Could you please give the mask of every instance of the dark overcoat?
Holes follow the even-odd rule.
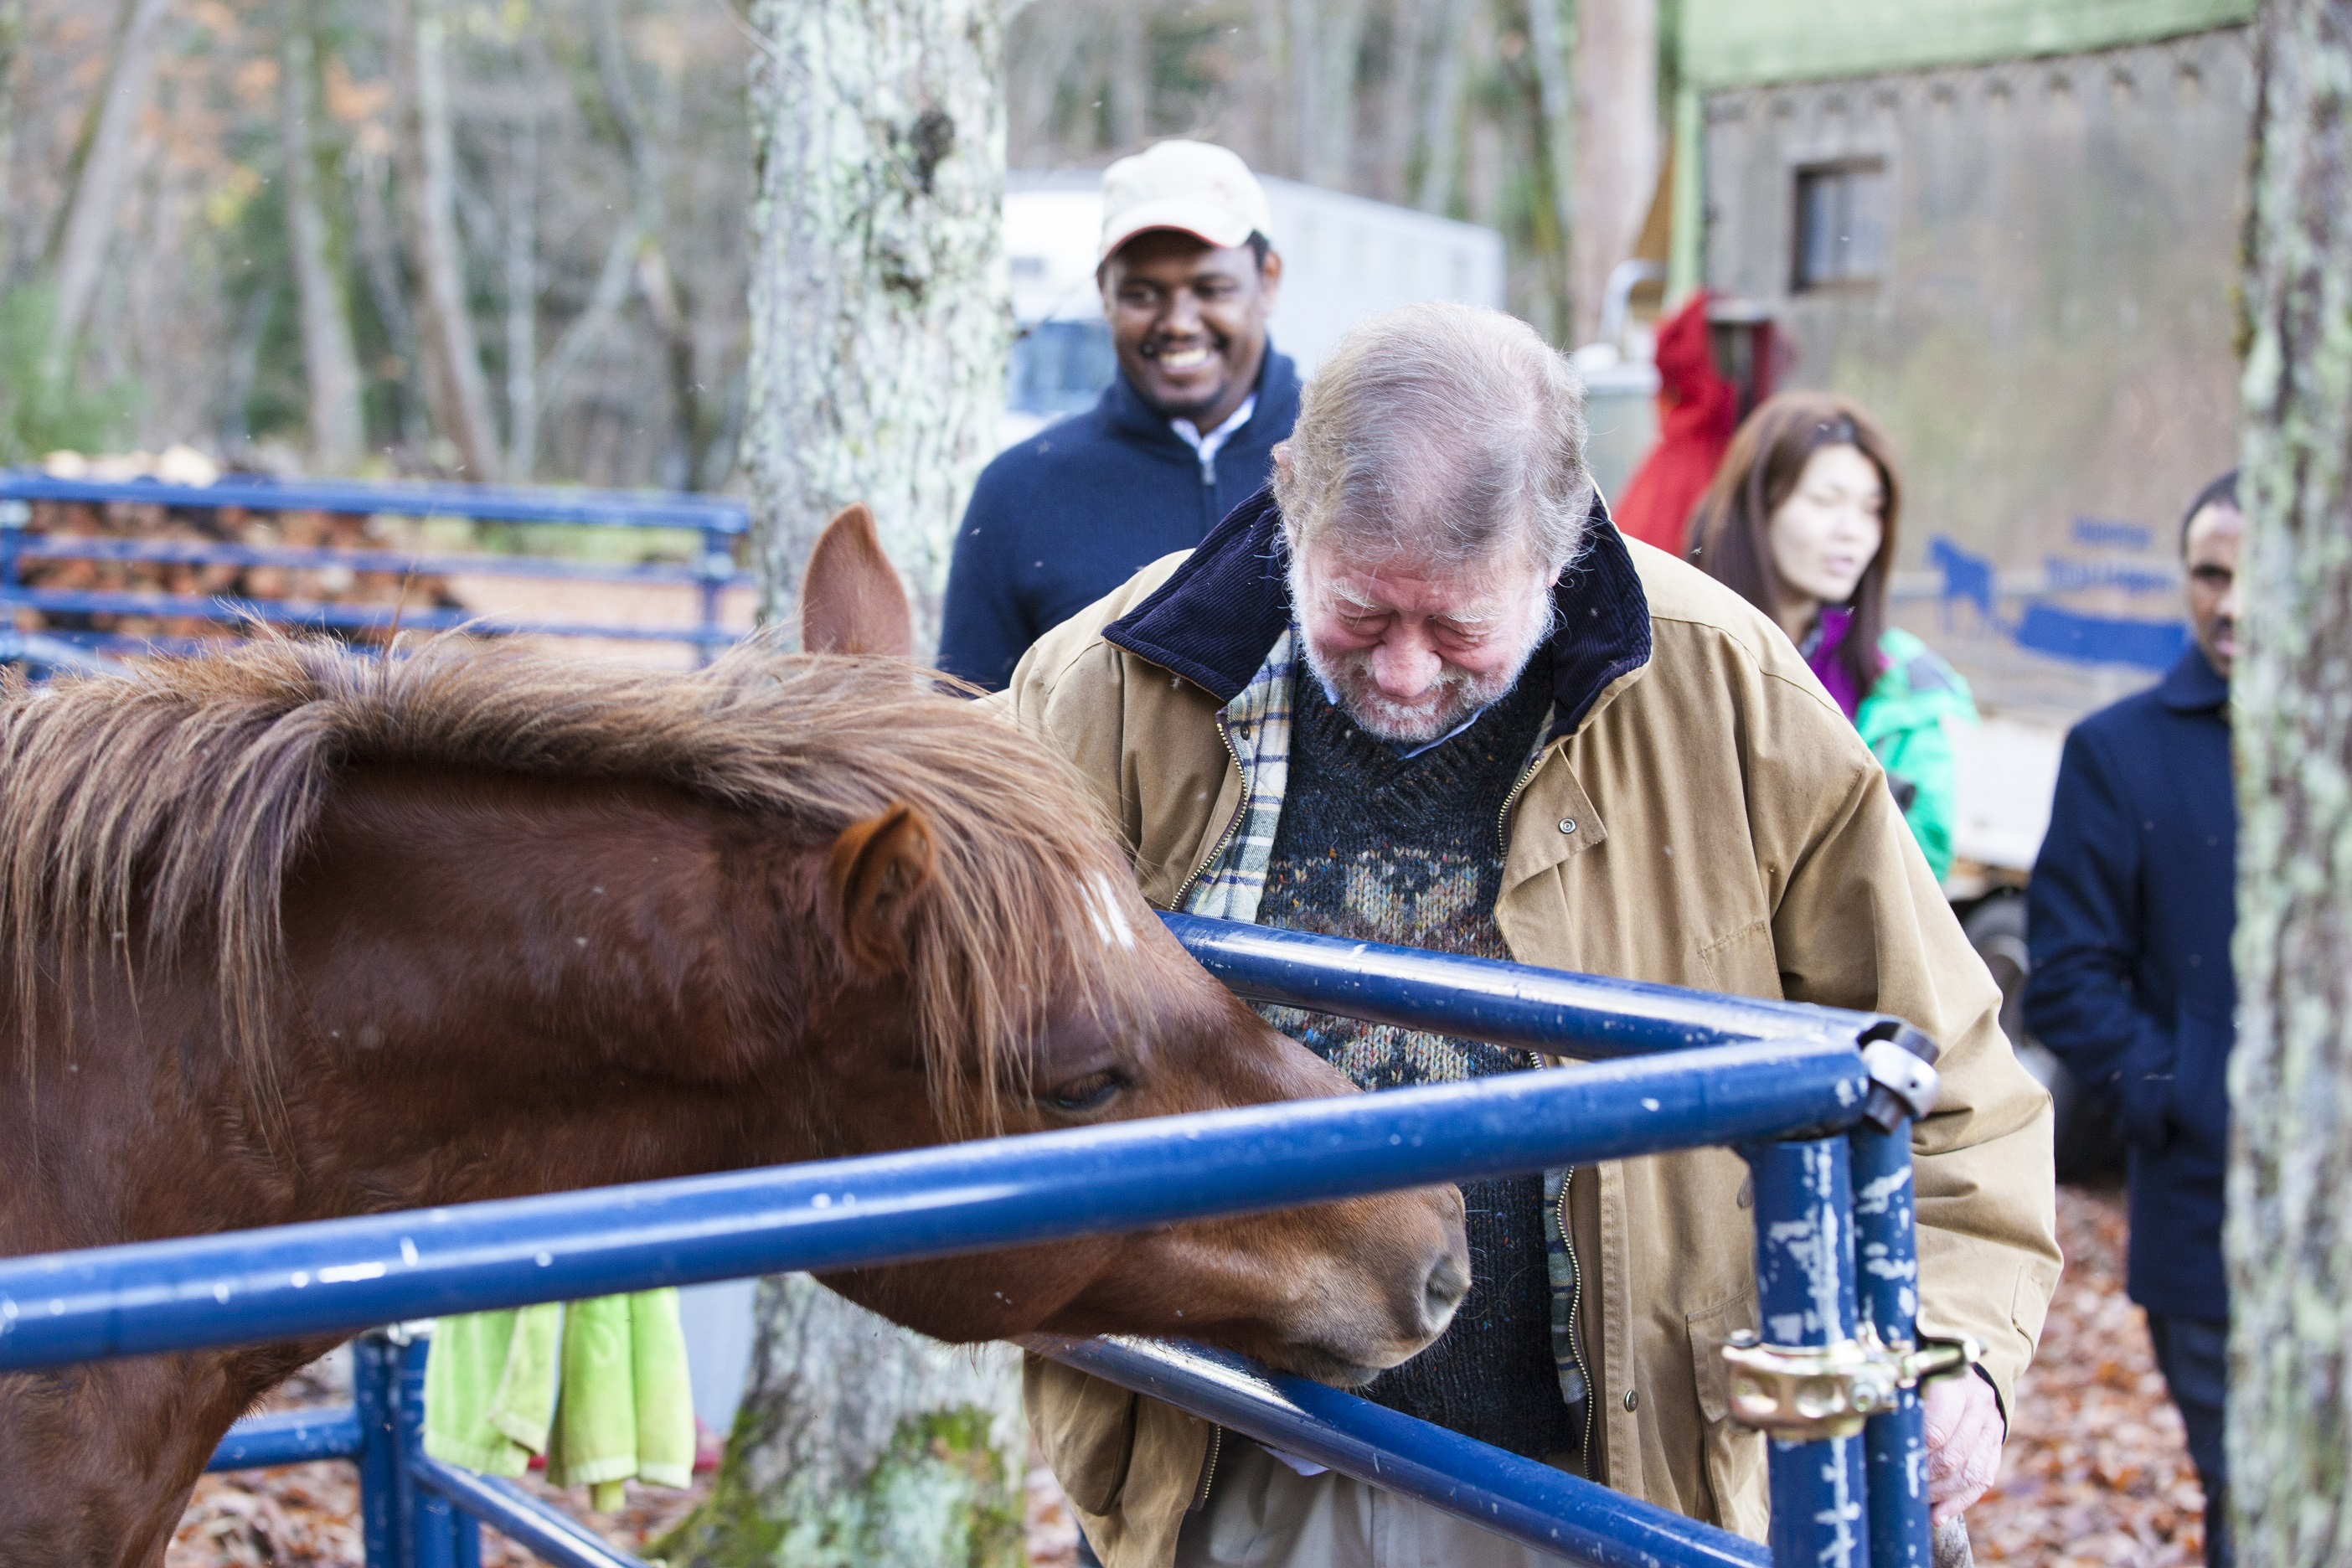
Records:
[[[2226,1063],[2234,1043],[2235,989],[2230,956],[2234,920],[2235,820],[2226,684],[2194,645],[2155,688],[2092,714],[2067,736],[2049,827],[2030,883],[2028,1025],[2087,1088],[2114,1106],[2129,1149],[2131,1239],[2126,1287],[2148,1311],[2218,1320],[2228,1314],[2221,1242],[2227,1136]]]

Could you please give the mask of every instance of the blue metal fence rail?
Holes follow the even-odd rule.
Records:
[[[271,480],[235,475],[208,486],[62,479],[30,469],[0,469],[0,605],[66,616],[138,616],[232,623],[247,619],[336,632],[383,630],[395,625],[427,631],[467,625],[488,631],[687,644],[708,658],[737,636],[721,625],[721,594],[752,582],[735,563],[735,545],[749,525],[742,503],[719,497],[513,487]],[[693,626],[646,627],[603,623],[486,616],[462,610],[211,595],[32,586],[24,582],[24,561],[63,560],[447,575],[460,574],[697,588],[698,614]],[[222,541],[97,538],[33,532],[30,508],[36,502],[155,505],[174,509],[464,518],[479,521],[692,531],[699,538],[695,560],[686,563],[604,563],[532,556],[260,546]],[[138,650],[153,639],[65,631],[49,641],[87,653]],[[37,643],[1,655],[59,667],[72,664]]]
[[[1336,1393],[1202,1351],[1103,1341],[1041,1347],[1093,1372],[1580,1563],[1798,1563],[1886,1568],[1927,1562],[1917,1411],[1864,1329],[1911,1358],[1909,1295],[1888,1288],[1912,1258],[1907,1121],[1932,1099],[1933,1077],[1894,1021],[1167,917],[1195,954],[1244,994],[1496,1037],[1597,1060],[1578,1068],[1043,1134],[901,1153],[0,1262],[0,1371],[116,1355],[342,1332],[393,1321],[789,1269],[830,1269],[897,1262],[1495,1174],[1729,1142],[1751,1162],[1765,1344],[1732,1382],[1735,1407],[1777,1430],[1769,1453],[1775,1510],[1769,1557],[1750,1542]],[[381,1332],[361,1341],[354,1415],[267,1418],[235,1429],[215,1462],[226,1466],[346,1453],[361,1465],[368,1494],[370,1568],[467,1563],[478,1551],[471,1519],[486,1519],[560,1564],[628,1563],[517,1490],[436,1464],[417,1448],[424,1344]],[[1846,1399],[1846,1429],[1824,1434],[1825,1390]],[[1875,1284],[1857,1294],[1857,1234]],[[1801,1397],[1773,1398],[1774,1379],[1806,1384]]]
[[[1291,1102],[610,1188],[0,1260],[0,1370],[362,1331],[373,1324],[792,1270],[824,1271],[898,1263],[1426,1185],[1858,1122],[1871,1079],[1852,1043],[1801,1038],[1708,1047],[1680,1054],[1331,1100]]]

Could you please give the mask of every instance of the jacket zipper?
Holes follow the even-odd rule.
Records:
[[[1527,783],[1543,764],[1543,752],[1536,752],[1536,759],[1527,764],[1527,771],[1519,774],[1519,782],[1510,786],[1510,794],[1503,797],[1503,806],[1494,819],[1494,837],[1503,842],[1503,853],[1510,853],[1510,809],[1519,804],[1519,793],[1527,789]]]
[[[1172,912],[1184,912],[1186,896],[1203,872],[1219,859],[1248,815],[1252,800],[1252,790],[1247,771],[1242,763],[1222,712],[1217,719],[1218,732],[1237,772],[1244,780],[1244,788],[1238,810],[1208,856],[1197,866],[1177,890],[1169,906]]]
[[[1599,1395],[1583,1352],[1580,1333],[1581,1270],[1571,1232],[1569,1208],[1575,1167],[1570,1166],[1563,1171],[1557,1216],[1570,1274],[1568,1326],[1571,1361],[1583,1380],[1585,1392],[1583,1430],[1580,1445],[1580,1457],[1588,1479],[1599,1482],[1591,1447],[1595,1410]]]
[[[1507,857],[1509,847],[1509,822],[1512,812],[1524,791],[1542,764],[1545,754],[1550,750],[1548,745],[1539,749],[1522,773],[1507,795],[1498,814],[1497,825],[1498,839],[1502,852]]]
[[[1222,1448],[1223,1426],[1213,1426],[1209,1449],[1195,1493],[1188,1508],[1187,1512],[1198,1512],[1205,1506]]]

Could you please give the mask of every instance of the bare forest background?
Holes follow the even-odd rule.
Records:
[[[749,59],[766,46],[729,0],[0,0],[0,461],[184,442],[239,467],[718,489],[732,480],[746,397],[748,210],[756,182],[744,92]],[[1675,0],[1579,6],[1559,0],[1032,0],[1007,25],[1008,163],[1014,168],[1096,167],[1168,134],[1223,141],[1262,171],[1495,226],[1507,240],[1509,306],[1565,347],[1591,335],[1607,268],[1629,252],[1657,181]]]

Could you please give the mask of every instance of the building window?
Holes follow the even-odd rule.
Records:
[[[1883,160],[1852,160],[1800,168],[1796,171],[1793,287],[1797,292],[1874,286],[1886,271],[1885,176]]]

